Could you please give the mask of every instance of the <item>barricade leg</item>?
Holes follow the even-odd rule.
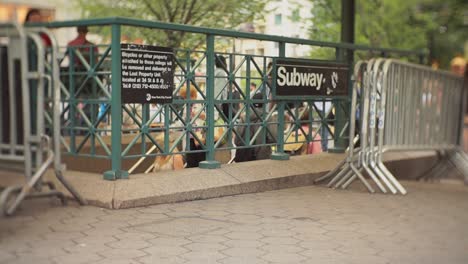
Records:
[[[396,195],[397,191],[394,187],[389,181],[382,171],[380,171],[380,170],[374,161],[371,161],[371,162],[370,166],[377,175],[387,187],[394,195],[395,193]],[[385,191],[384,193],[386,193]]]
[[[346,174],[332,187],[335,189],[342,185],[343,183],[353,175],[353,172],[349,164]]]
[[[353,168],[354,174],[340,187],[343,189],[347,189],[352,182],[354,182],[354,180],[358,177],[358,173],[361,173],[361,171],[356,172],[355,168],[354,170]]]
[[[335,168],[324,175],[320,177],[319,178],[314,180],[314,183],[317,183],[327,179],[331,177],[339,171],[344,166],[347,161],[346,159],[345,159],[341,161]]]
[[[65,206],[66,202],[65,197],[62,192],[55,190],[55,186],[51,183],[40,181],[47,170],[52,164],[54,160],[54,153],[50,147],[49,138],[43,135],[43,138],[48,147],[48,156],[45,162],[39,167],[31,178],[27,182],[23,187],[9,187],[2,192],[0,196],[0,208],[2,213],[7,216],[11,216],[17,209],[22,201],[28,198],[47,197],[54,196],[59,198]],[[81,205],[85,205],[86,203],[84,199],[79,195],[63,177],[60,171],[56,169],[56,176],[59,180],[76,199]],[[33,191],[38,184],[45,184],[51,189],[46,192],[34,193]]]
[[[450,169],[449,166],[450,161],[449,160],[447,156],[446,158],[445,158],[437,163],[433,170],[428,173],[427,174],[423,179],[427,181],[437,179],[435,178],[440,178],[444,175],[445,175],[448,170]]]
[[[52,151],[49,150],[49,154],[47,159],[38,169],[34,174],[23,187],[21,187],[18,193],[16,188],[9,189],[5,190],[5,194],[2,194],[2,198],[0,206],[1,206],[2,210],[5,215],[11,215],[15,212],[19,205],[26,197],[41,179],[44,174],[53,161],[54,156]],[[8,203],[9,199],[8,200],[10,194],[18,194],[13,200],[11,205]],[[54,193],[50,195],[57,195]]]
[[[87,203],[85,199],[78,193],[72,185],[68,183],[68,181],[64,178],[62,173],[61,170],[55,170],[55,175],[57,178],[63,185],[72,195],[77,201],[80,205],[87,205]]]
[[[382,162],[378,162],[380,163],[377,163],[378,168],[381,170],[390,181],[398,190],[401,194],[405,195],[407,192],[406,190],[398,181],[393,175],[385,166]]]
[[[454,165],[457,170],[464,176],[464,181],[467,186],[468,184],[468,157],[463,151],[457,150],[449,157],[450,162]]]
[[[443,165],[441,164],[444,162],[446,162],[446,158],[443,154],[442,151],[436,151],[437,157],[437,162],[418,176],[415,178],[418,180],[427,180],[434,171],[439,170],[439,167]]]
[[[346,163],[339,173],[334,177],[331,180],[326,186],[331,188],[333,184],[337,181],[347,173],[349,169],[349,165],[350,164]]]
[[[362,171],[362,168],[358,170],[358,169],[351,164],[351,168],[354,172],[355,174],[361,181],[366,187],[370,193],[375,193],[375,191],[372,187],[367,181],[360,171]],[[348,181],[343,187],[347,188],[350,183],[353,182],[348,180]],[[346,185],[347,183],[348,185]]]
[[[378,179],[374,172],[373,171],[370,167],[368,163],[364,160],[362,163],[362,165],[365,170],[371,178],[377,185],[380,190],[384,193],[386,193],[387,192],[385,188],[382,184]]]

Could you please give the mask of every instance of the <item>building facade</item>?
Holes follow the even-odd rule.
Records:
[[[33,8],[38,9],[46,21],[80,19],[80,13],[74,4],[74,1],[60,0],[50,0],[46,1],[30,0],[2,0],[0,3],[0,22],[16,21],[19,23],[23,23],[28,11]],[[53,31],[57,39],[60,44],[65,44],[72,39],[76,37],[76,32],[72,30],[62,30],[58,29]]]
[[[242,25],[240,29],[242,31],[253,32],[263,34],[284,36],[287,37],[309,39],[308,28],[312,26],[311,21],[311,13],[312,5],[309,1],[289,0],[280,0],[278,1],[272,1],[268,3],[265,9],[264,21],[256,21]],[[246,40],[238,39],[235,44],[235,52],[259,55],[272,56],[277,56],[279,48],[277,43],[265,41]],[[291,57],[307,57],[310,52],[310,47],[302,45],[296,45],[290,44],[286,50],[286,56]]]

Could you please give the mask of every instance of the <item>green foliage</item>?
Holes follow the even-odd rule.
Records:
[[[311,38],[315,40],[333,42],[340,42],[340,21],[341,17],[340,8],[340,4],[341,0],[318,0],[313,2],[313,6],[311,12],[313,13],[312,22],[312,26],[309,30]],[[335,58],[335,50],[328,48],[317,48],[312,51],[311,57],[314,59],[331,59]]]
[[[418,50],[427,49],[432,57],[440,61],[446,68],[449,59],[454,56],[456,52],[461,52],[464,43],[468,38],[468,32],[467,25],[463,25],[463,18],[464,12],[468,12],[468,3],[464,0],[449,0],[445,1],[431,0],[356,0],[356,6],[355,43],[378,47]],[[314,5],[312,10],[313,16],[313,25],[310,31],[311,38],[316,40],[340,42],[341,0],[311,0]],[[334,58],[334,49],[318,49],[313,51],[311,55],[315,58]],[[356,55],[362,57],[374,55],[361,52]]]
[[[202,1],[198,0],[96,0],[92,1],[84,0],[76,0],[83,13],[83,17],[89,18],[108,17],[119,16],[172,23],[183,24],[214,28],[235,29],[242,23],[252,21],[255,19],[262,19],[266,0],[206,0]],[[142,38],[147,42],[153,44],[175,47],[189,48],[193,49],[199,47],[204,41],[203,36],[175,31],[160,31],[131,27],[133,28],[123,27],[122,34],[130,39]],[[102,28],[100,33],[109,36],[109,29]]]

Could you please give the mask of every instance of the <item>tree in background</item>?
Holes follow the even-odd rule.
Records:
[[[468,15],[468,3],[464,0],[448,0],[444,1],[432,0],[356,0],[356,8],[355,43],[377,47],[381,47],[416,50],[425,49],[429,51],[429,61],[438,60],[443,67],[447,68],[450,60],[455,54],[462,52],[464,43],[468,38],[468,22],[464,21]],[[340,42],[341,0],[311,0],[314,5],[312,10],[313,16],[313,25],[310,31],[310,37],[316,40]],[[313,58],[335,58],[334,50],[321,48],[312,52]],[[370,54],[357,53],[357,57],[364,57]]]
[[[105,0],[96,0],[92,1],[84,0],[77,0],[85,18],[91,18],[121,16],[147,20],[214,28],[233,29],[237,28],[242,23],[262,18],[266,0],[225,0],[221,1],[215,0]],[[142,38],[148,43],[167,46],[177,48],[189,48],[194,49],[204,44],[204,40],[203,36],[179,31],[162,31],[134,27],[130,28],[122,27],[122,34],[130,39]],[[100,33],[107,37],[110,33],[110,29],[106,28],[102,28]]]

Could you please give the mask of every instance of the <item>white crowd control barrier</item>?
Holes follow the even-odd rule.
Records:
[[[0,193],[0,211],[6,215],[12,215],[24,199],[34,197],[57,196],[65,203],[64,193],[57,191],[52,183],[42,181],[43,175],[53,163],[56,176],[77,200],[81,204],[86,203],[62,176],[59,145],[60,133],[60,112],[59,108],[60,96],[56,41],[47,29],[26,29],[16,23],[0,24],[0,90],[2,97],[0,104],[0,163],[3,163],[3,168],[10,169],[16,164],[16,169],[20,168],[25,171],[26,183],[22,186],[8,186]],[[49,38],[52,42],[52,46],[48,51],[43,42],[43,37]],[[45,99],[46,94],[52,95],[55,100],[48,105]],[[53,137],[54,150],[51,147],[50,138],[47,134]],[[47,186],[50,190],[44,191],[42,186]],[[46,107],[50,110],[47,114]]]
[[[382,161],[382,157],[385,152],[396,151],[411,151],[434,150],[443,158],[421,177],[440,177],[449,166],[455,167],[468,179],[468,157],[462,150],[462,121],[465,102],[465,92],[463,88],[463,79],[448,72],[434,70],[428,67],[390,59],[379,59],[358,62],[355,66],[353,77],[354,82],[352,99],[350,125],[350,141],[347,158],[339,164],[336,168],[317,180],[317,182],[331,178],[327,187],[346,188],[356,179],[360,179],[370,192],[375,192],[374,188],[365,178],[363,172],[367,174],[381,192],[386,192],[406,194],[406,190],[385,166]],[[356,125],[360,125],[360,134],[355,138],[354,132]],[[359,137],[360,146],[355,145]]]

